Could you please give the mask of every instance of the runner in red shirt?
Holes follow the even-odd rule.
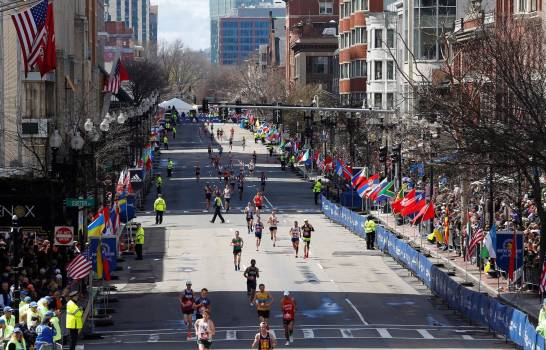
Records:
[[[258,192],[254,198],[254,202],[256,209],[256,215],[259,216],[260,214],[260,212],[263,206],[263,198],[261,192]]]
[[[282,299],[281,300],[281,310],[283,319],[283,323],[285,332],[286,343],[285,344],[287,347],[290,343],[294,341],[293,335],[294,327],[295,316],[296,306],[295,300],[290,296],[288,291],[285,291]]]

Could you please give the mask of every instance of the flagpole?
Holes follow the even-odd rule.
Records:
[[[481,259],[477,259],[480,261],[478,265],[479,269],[479,280],[478,291],[480,294],[481,290],[481,282],[482,274]],[[479,243],[478,247],[480,248],[479,251],[480,253],[481,251],[481,243]]]

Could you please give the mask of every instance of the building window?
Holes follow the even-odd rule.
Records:
[[[351,35],[351,45],[354,45],[358,42],[356,41],[357,37],[356,30],[354,29],[353,28]]]
[[[367,42],[367,34],[366,27],[359,27],[357,28],[356,29],[356,41],[357,45],[359,43],[366,44]]]
[[[395,34],[394,31],[395,30],[389,29],[387,31],[387,47],[390,48],[394,48],[394,38]]]
[[[327,57],[312,57],[311,60],[311,70],[313,74],[328,74],[329,58]]]
[[[382,30],[380,29],[375,29],[374,32],[374,48],[381,48],[382,46]]]
[[[530,0],[530,12],[533,12],[537,11],[537,0]]]
[[[374,108],[379,109],[383,108],[382,107],[382,94],[380,93],[374,93]]]
[[[387,106],[385,107],[390,110],[394,109],[394,94],[392,93],[387,93],[387,98],[386,102]]]
[[[387,61],[387,80],[394,80],[394,75],[395,77],[394,70],[394,62],[392,61]]]
[[[382,80],[382,61],[375,61],[374,68],[374,80]]]
[[[321,14],[326,15],[333,14],[333,1],[319,1],[319,14]]]
[[[516,13],[522,13],[527,12],[526,9],[526,0],[515,0],[515,5]]]

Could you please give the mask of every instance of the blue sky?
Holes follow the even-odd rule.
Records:
[[[152,0],[152,4],[159,4],[159,15],[158,38],[159,41],[163,40],[172,41],[177,39],[181,39],[187,47],[198,50],[210,47],[210,31],[209,8],[209,0]]]

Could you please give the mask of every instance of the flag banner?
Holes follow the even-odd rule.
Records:
[[[75,280],[81,279],[87,277],[92,269],[92,262],[83,255],[79,253],[66,267],[67,276]]]
[[[129,80],[129,76],[125,68],[120,59],[119,58],[115,66],[113,66],[112,71],[108,80],[104,86],[103,92],[109,93],[118,94],[121,83],[123,81]]]
[[[539,288],[541,293],[544,294],[546,291],[546,262],[543,262],[542,267],[541,275],[540,280],[540,284]]]
[[[496,258],[496,262],[499,269],[508,273],[509,269],[510,258],[512,251],[513,231],[503,230],[496,233],[496,240],[497,242],[495,250]],[[517,245],[517,249],[515,258],[514,263],[516,269],[522,266],[523,262],[523,233],[518,231],[516,235]]]
[[[497,255],[496,255],[497,237],[496,230],[496,226],[494,223],[493,225],[486,237],[484,242],[484,246],[485,246],[488,252],[489,257],[492,258],[496,259]]]
[[[471,259],[475,252],[476,247],[483,241],[484,237],[484,232],[481,228],[477,230],[477,231],[473,236],[469,244],[468,248],[466,252],[466,259],[469,260]]]
[[[102,213],[98,215],[98,217],[90,224],[89,224],[87,228],[88,232],[88,237],[100,237],[105,228],[105,218],[103,214]]]
[[[108,274],[116,269],[117,265],[116,237],[104,237],[102,238],[94,238],[90,240],[89,249],[91,253],[92,265],[93,270],[101,277],[98,278],[105,278],[105,265],[107,265],[106,267]]]
[[[54,17],[53,5],[51,2],[48,6],[48,9],[45,26],[46,30],[46,39],[45,37],[46,44],[42,56],[38,62],[39,69],[42,77],[49,72],[56,68],[56,45],[55,40]]]

